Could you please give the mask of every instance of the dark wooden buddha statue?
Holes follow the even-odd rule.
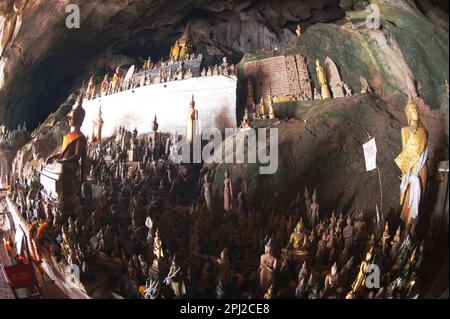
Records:
[[[68,116],[70,128],[70,132],[64,136],[61,151],[46,158],[46,164],[41,173],[41,183],[44,187],[46,194],[61,201],[65,215],[69,215],[74,213],[78,214],[81,208],[78,194],[80,189],[81,183],[85,182],[85,164],[87,149],[87,139],[80,130],[85,116],[85,111],[82,107],[82,96],[80,95]]]

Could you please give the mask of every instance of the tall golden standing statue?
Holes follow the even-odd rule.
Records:
[[[316,71],[317,77],[321,85],[321,95],[322,99],[331,98],[331,93],[328,87],[327,82],[326,74],[325,74],[324,70],[320,64],[320,62],[317,58],[316,63]]]
[[[405,108],[405,112],[407,117],[408,126],[401,129],[402,149],[401,153],[395,158],[395,162],[402,172],[402,179],[400,187],[400,202],[402,206],[401,215],[402,220],[405,222],[406,228],[413,235],[419,211],[419,206],[422,195],[425,191],[427,176],[427,171],[426,162],[428,154],[428,136],[426,128],[422,124],[420,120],[419,111],[417,105],[411,96],[408,102]]]
[[[179,57],[180,45],[179,47],[179,42],[178,39],[172,47],[171,50],[170,55],[172,59],[172,60],[177,61]]]

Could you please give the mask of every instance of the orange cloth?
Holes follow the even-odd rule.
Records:
[[[64,154],[65,150],[74,142],[78,139],[84,136],[83,135],[80,131],[74,131],[69,133],[64,136],[62,145],[61,150],[61,154]]]

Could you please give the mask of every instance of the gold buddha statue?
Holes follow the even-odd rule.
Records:
[[[108,94],[109,87],[110,85],[108,77],[108,74],[106,74],[100,86],[100,95],[102,96],[106,96],[104,95]]]
[[[360,288],[364,286],[366,277],[367,269],[370,264],[371,264],[372,260],[373,253],[373,249],[371,248],[366,254],[365,258],[361,263],[359,268],[359,272],[355,280],[352,285],[352,289],[351,292],[356,293]]]
[[[416,221],[419,213],[419,207],[422,195],[424,193],[427,179],[427,169],[426,162],[428,154],[428,136],[426,128],[422,124],[420,120],[419,111],[417,105],[411,95],[405,108],[408,126],[401,128],[402,152],[395,158],[395,162],[400,169],[402,174],[402,178],[400,186],[400,204],[402,205],[401,214],[401,218],[404,222],[407,230],[413,235]]]
[[[305,255],[307,253],[306,249],[309,244],[309,235],[306,230],[303,224],[303,220],[301,218],[290,237],[290,239],[286,250],[288,251],[292,251],[293,254],[297,256],[301,255]]]
[[[120,72],[120,67],[117,67],[111,83],[112,83],[112,93],[115,93],[119,88],[121,83],[122,77],[121,73]]]
[[[174,45],[171,49],[170,56],[171,59],[175,61],[180,60],[184,60],[187,54],[192,54],[193,52],[193,43],[191,38],[190,27],[190,22],[188,22],[185,31],[181,37],[177,40],[176,40]]]
[[[322,99],[331,98],[331,93],[329,89],[327,84],[327,80],[325,72],[320,63],[319,59],[316,59],[316,74],[319,81],[321,85],[321,95]]]
[[[297,24],[295,32],[296,33],[296,37],[299,38],[300,38],[302,30],[301,31],[301,27],[300,24]]]
[[[163,247],[162,242],[159,235],[159,229],[157,229],[155,233],[155,235],[153,247],[153,253],[156,257],[158,259],[164,257]]]

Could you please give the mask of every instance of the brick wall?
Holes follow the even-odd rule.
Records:
[[[253,83],[256,104],[262,98],[270,94],[274,96],[282,96],[293,95],[299,98],[308,99],[312,99],[312,92],[308,74],[307,66],[304,57],[297,55],[292,55],[288,56],[280,56],[268,58],[257,61],[247,62],[244,66],[244,72],[246,79],[250,78]]]

